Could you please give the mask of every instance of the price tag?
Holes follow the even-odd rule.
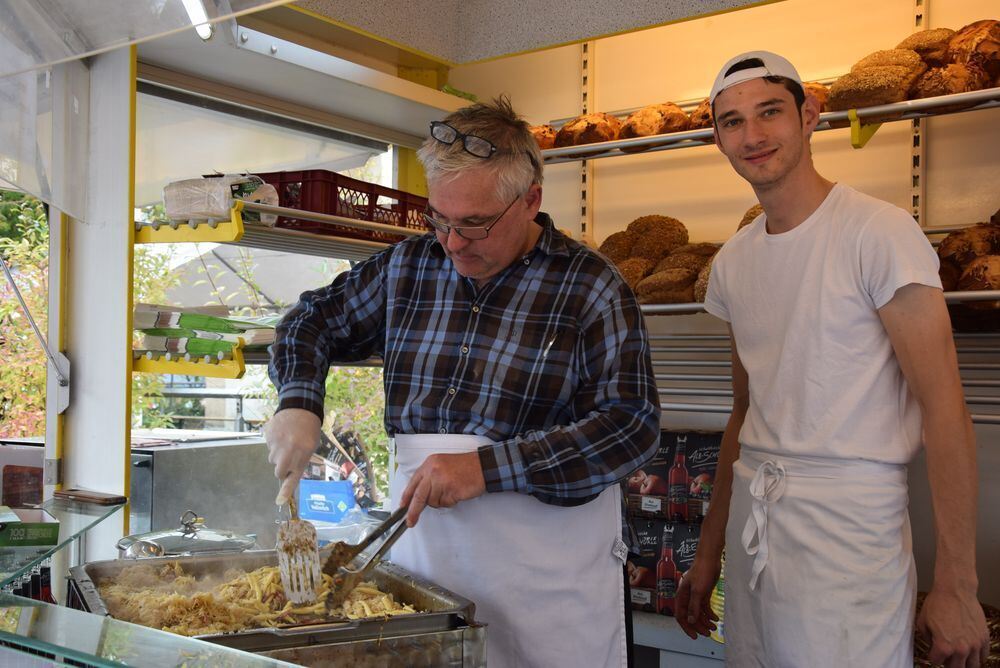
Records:
[[[627,547],[620,537],[616,537],[612,550],[612,554],[624,563],[628,556],[628,549]]]
[[[648,605],[652,602],[651,592],[647,590],[641,590],[633,588],[631,590],[631,603],[639,605]]]
[[[661,499],[653,497],[643,496],[641,498],[641,510],[648,512],[660,512],[662,509],[662,503]]]

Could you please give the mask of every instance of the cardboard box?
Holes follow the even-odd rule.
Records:
[[[59,524],[57,520],[42,509],[28,508],[17,508],[13,509],[7,506],[0,506],[0,547],[48,546],[57,544],[59,540]]]
[[[722,432],[674,431],[663,430],[657,452],[647,464],[630,476],[627,482],[629,513],[636,517],[679,522],[700,522],[704,517],[713,488],[721,440]]]
[[[635,546],[639,554],[630,553],[626,565],[629,576],[631,605],[633,609],[649,612],[655,612],[656,589],[656,566],[660,553],[665,522],[657,520],[637,519],[634,523],[639,543]]]

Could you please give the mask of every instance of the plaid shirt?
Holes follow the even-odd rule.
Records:
[[[385,425],[389,434],[441,433],[482,435],[496,442],[478,449],[488,492],[512,491],[529,494],[548,504],[568,506],[583,504],[628,475],[654,454],[659,434],[659,406],[644,323],[634,297],[614,268],[601,256],[557,232],[546,213],[535,219],[544,228],[537,245],[482,287],[458,274],[433,234],[403,240],[337,277],[330,286],[305,293],[277,327],[269,372],[279,394],[279,408],[300,407],[323,417],[324,381],[331,363],[350,363],[381,355],[384,359]]]

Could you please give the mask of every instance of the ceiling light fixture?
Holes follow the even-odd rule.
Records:
[[[213,36],[214,28],[208,21],[208,17],[204,6],[202,0],[181,0],[191,22],[194,26],[197,33],[202,40],[208,40]]]

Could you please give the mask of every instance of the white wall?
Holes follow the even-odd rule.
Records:
[[[810,0],[785,1],[689,22],[598,40],[590,53],[592,110],[615,111],[657,102],[689,100],[706,96],[717,69],[735,53],[762,47],[790,57],[806,80],[838,76],[867,53],[892,47],[913,31],[913,0],[841,0],[835,6]],[[754,198],[752,191],[732,170],[713,146],[592,161],[595,236],[599,242],[640,215],[662,212],[686,222],[694,241],[727,239]],[[1000,130],[1000,108],[927,120],[924,139],[926,196],[922,222],[932,226],[970,223],[985,219],[1000,206]],[[484,97],[506,92],[529,121],[537,123],[579,114],[581,82],[580,47],[574,45],[451,70],[451,83]],[[824,176],[910,209],[910,123],[885,124],[864,150],[851,149],[848,129],[816,133],[813,142],[815,162]],[[978,557],[982,599],[1000,605],[1000,521],[986,515],[1000,506],[1000,427],[978,427],[981,482]],[[920,458],[911,469],[911,510],[921,589],[930,587],[933,550],[933,528],[926,475]],[[559,225],[578,232],[580,215],[579,162],[548,167],[544,209],[554,214]],[[996,17],[996,0],[924,0],[925,26],[959,28],[974,20]],[[661,333],[721,331],[721,324],[706,316],[648,317],[651,331]],[[722,426],[720,416],[668,415],[668,422],[685,426]]]

